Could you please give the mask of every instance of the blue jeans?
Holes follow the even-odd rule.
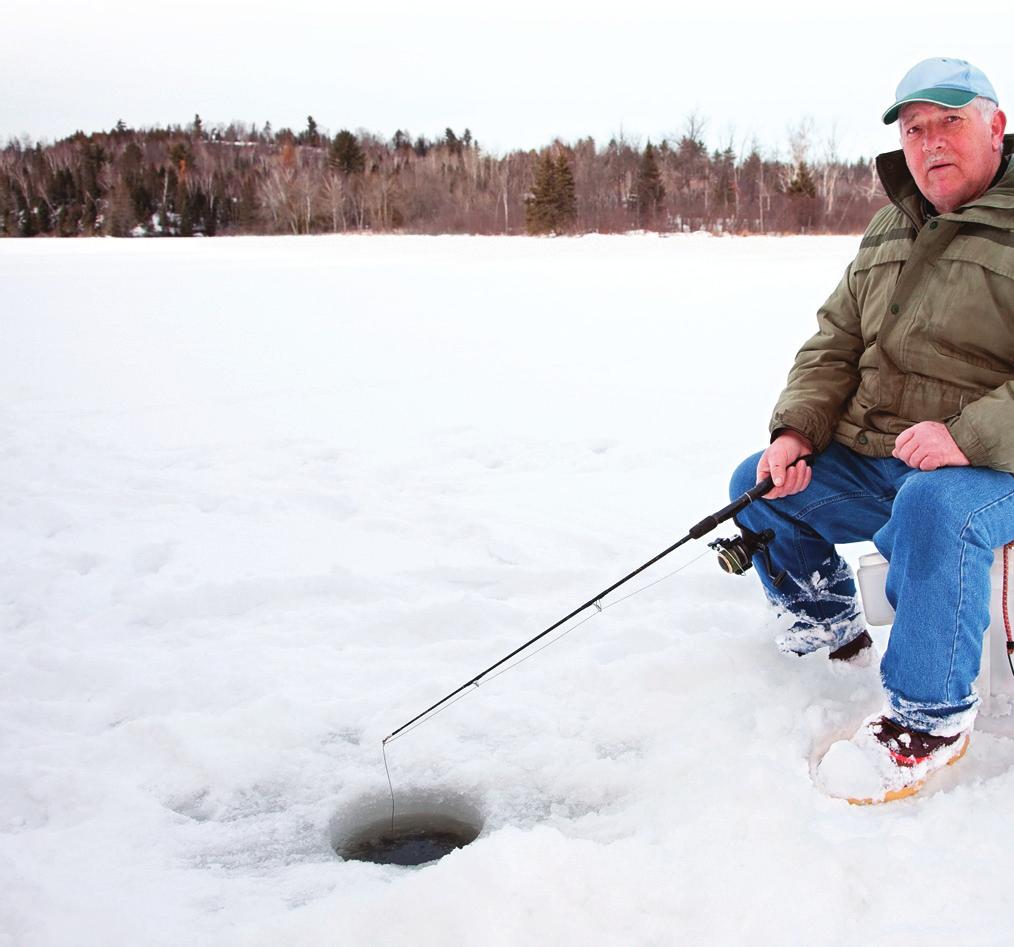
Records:
[[[753,562],[771,602],[794,617],[792,650],[802,654],[825,645],[837,649],[864,631],[852,572],[833,545],[870,539],[889,562],[886,593],[897,613],[881,665],[881,677],[894,719],[914,729],[944,734],[970,727],[979,700],[972,685],[979,669],[984,633],[989,624],[990,572],[994,548],[1014,539],[1014,474],[978,467],[951,467],[929,472],[916,471],[895,458],[869,458],[833,442],[814,462],[812,482],[802,493],[772,501],[758,500],[737,515],[737,521],[757,533],[770,528],[776,535],[769,548],[774,573],[785,570],[785,579],[776,587],[759,556]],[[755,484],[759,453],[742,462],[733,476],[730,491],[737,498]]]

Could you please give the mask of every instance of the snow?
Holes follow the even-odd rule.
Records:
[[[0,944],[19,945],[445,944],[480,937],[485,944],[888,944],[1002,943],[1009,929],[1005,881],[1014,863],[1014,744],[979,731],[962,763],[936,775],[921,796],[885,807],[854,808],[814,787],[817,760],[880,705],[876,668],[831,668],[824,655],[784,656],[754,578],[728,577],[692,542],[635,581],[635,588],[683,570],[594,617],[556,644],[387,747],[398,805],[475,814],[485,825],[478,841],[421,870],[340,861],[331,846],[346,831],[382,817],[389,802],[380,741],[386,734],[655,553],[726,502],[727,477],[741,457],[765,443],[767,414],[792,357],[856,247],[856,238],[661,238],[644,235],[552,240],[406,237],[0,242],[0,641]]]
[[[830,796],[848,799],[876,799],[884,794],[884,774],[876,765],[873,759],[851,740],[841,740],[832,745],[818,765],[815,782],[820,789]]]

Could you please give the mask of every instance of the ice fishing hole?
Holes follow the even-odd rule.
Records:
[[[332,820],[331,831],[332,846],[340,857],[346,860],[405,866],[423,866],[434,862],[476,840],[483,829],[483,818],[478,809],[458,794],[433,792],[398,793],[393,829],[389,797],[372,797],[338,815]]]

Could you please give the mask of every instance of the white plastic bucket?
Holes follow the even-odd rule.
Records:
[[[868,624],[874,626],[888,625],[893,623],[895,612],[886,596],[886,582],[888,562],[879,552],[861,556],[857,574],[865,617]]]
[[[1014,700],[1014,678],[1008,661],[1006,649],[1006,634],[1003,610],[1003,547],[995,549],[991,577],[990,624],[985,636],[979,677],[976,682],[976,688],[981,698],[1002,697]],[[892,624],[895,612],[886,597],[885,585],[888,566],[887,560],[878,553],[861,556],[857,576],[867,623],[874,626]]]

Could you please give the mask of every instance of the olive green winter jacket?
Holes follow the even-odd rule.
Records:
[[[771,431],[789,427],[807,436],[819,452],[833,439],[863,455],[890,456],[897,434],[923,420],[943,421],[971,464],[1014,472],[1014,159],[986,194],[950,213],[927,217],[928,206],[907,169],[902,151],[880,155],[876,166],[892,204],[876,213],[842,281],[818,313],[819,331],[800,349],[771,419]],[[1005,157],[1014,149],[1014,135],[1004,138]]]

